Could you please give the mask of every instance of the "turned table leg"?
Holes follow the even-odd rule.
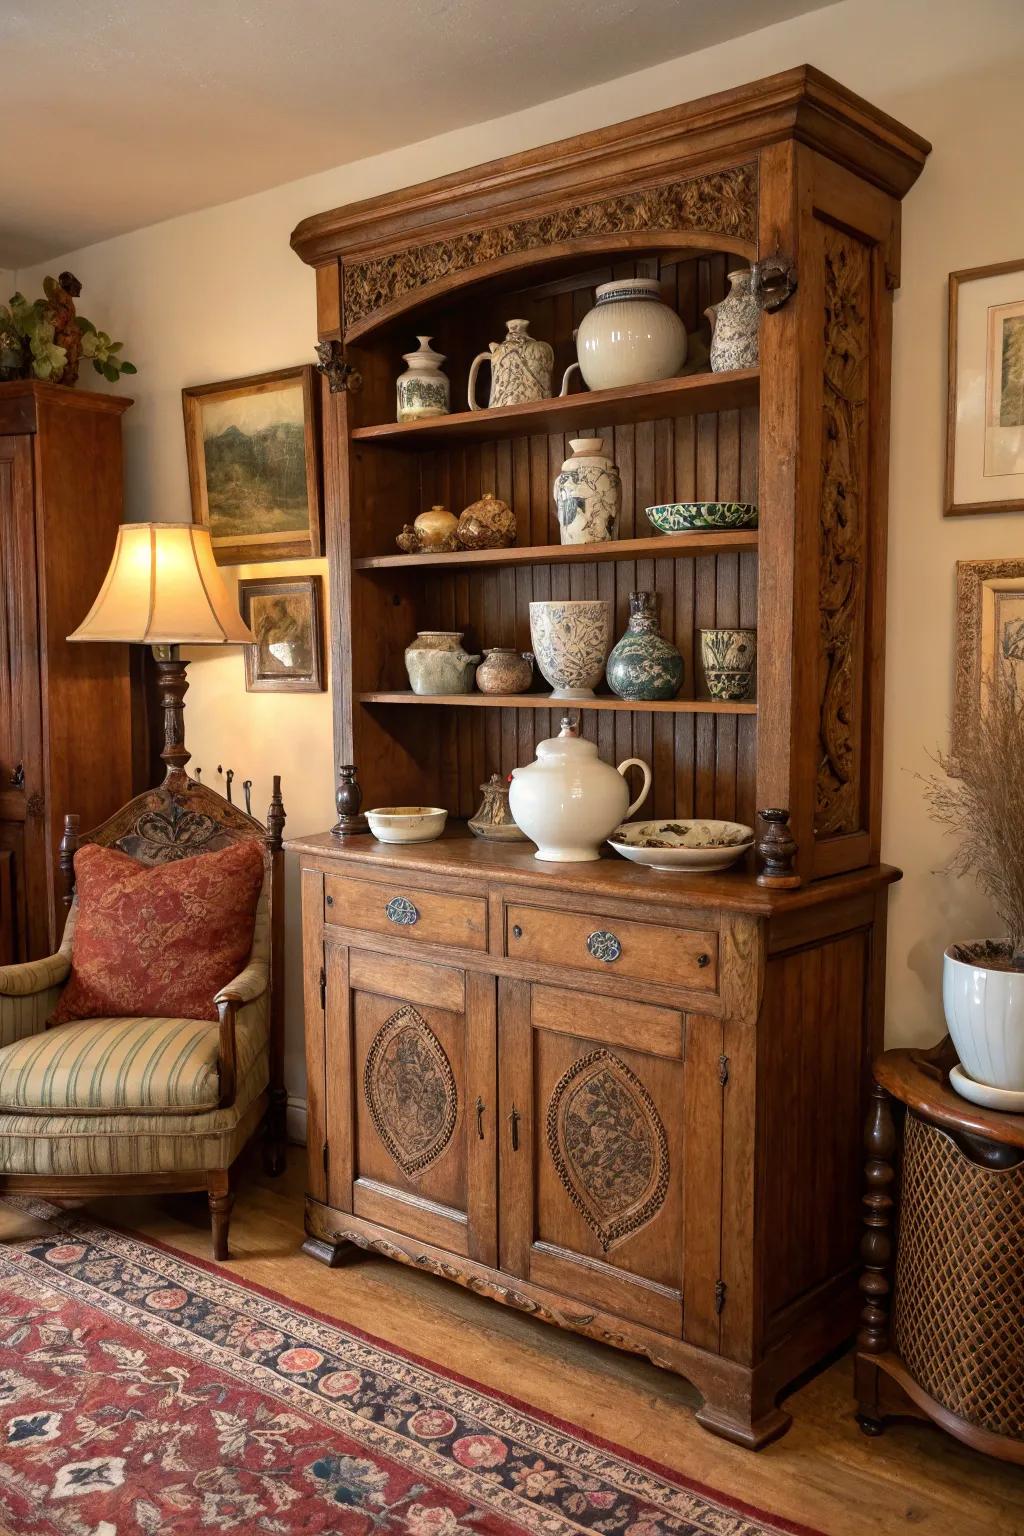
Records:
[[[877,1356],[888,1349],[891,1282],[889,1272],[893,1250],[892,1238],[894,1202],[891,1190],[895,1172],[896,1133],[889,1096],[879,1084],[873,1084],[865,1135],[865,1191],[862,1201],[864,1231],[861,1243],[862,1272],[858,1283],[863,1298],[855,1366],[855,1389],[858,1405],[857,1420],[864,1434],[879,1435],[885,1426],[879,1407]]]

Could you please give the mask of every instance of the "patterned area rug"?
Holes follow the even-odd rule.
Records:
[[[61,1214],[44,1234],[0,1245],[0,1525],[20,1536],[190,1536],[211,1531],[282,1536],[372,1536],[400,1531],[419,1536],[567,1536],[597,1532],[625,1536],[760,1536],[805,1530],[744,1506],[517,1403],[201,1263],[81,1218]],[[29,1213],[54,1218],[53,1206],[18,1200]]]

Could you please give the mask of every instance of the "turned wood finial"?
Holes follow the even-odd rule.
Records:
[[[798,847],[789,827],[789,809],[767,808],[758,813],[763,826],[762,834],[755,846],[763,866],[757,877],[757,883],[763,887],[778,889],[791,889],[801,885],[801,879],[795,868],[795,859]]]
[[[70,908],[74,895],[74,873],[73,860],[79,844],[80,815],[68,813],[64,817],[63,830],[59,845],[58,862],[63,885],[62,900],[65,907]]]
[[[336,795],[336,806],[339,818],[332,830],[332,835],[340,839],[369,833],[369,826],[365,816],[361,813],[362,791],[356,776],[357,770],[354,764],[339,765],[339,779]]]
[[[872,1087],[870,1106],[865,1131],[865,1191],[862,1202],[864,1232],[861,1243],[862,1270],[859,1286],[863,1299],[857,1343],[859,1350],[871,1354],[883,1353],[888,1347],[890,1282],[888,1271],[892,1256],[893,1197],[889,1189],[893,1182],[896,1136],[889,1096],[876,1082]]]
[[[286,819],[286,814],[281,793],[281,775],[274,775],[272,781],[272,794],[266,820],[267,830],[266,846],[273,853],[279,853],[283,846],[283,832]]]

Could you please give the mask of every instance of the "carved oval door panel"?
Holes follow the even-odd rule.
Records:
[[[653,1100],[636,1074],[616,1054],[600,1048],[580,1057],[559,1079],[548,1103],[546,1131],[548,1148],[558,1177],[573,1203],[597,1237],[604,1253],[642,1228],[662,1210],[669,1183],[669,1152],[665,1127]]]
[[[458,1093],[452,1066],[438,1038],[415,1007],[408,1003],[393,1013],[378,1030],[367,1053],[363,1077],[365,1100],[375,1127],[386,1148],[406,1177],[415,1179],[440,1157],[451,1141],[458,1117]]]

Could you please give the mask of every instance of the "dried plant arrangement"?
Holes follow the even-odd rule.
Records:
[[[946,869],[957,876],[971,874],[992,902],[1006,933],[1006,943],[989,945],[984,960],[974,951],[972,959],[991,967],[1024,970],[1024,712],[1024,693],[1013,671],[1007,668],[996,684],[987,685],[975,729],[953,759],[941,751],[935,756],[943,774],[926,778],[926,798],[933,818],[961,842]]]

